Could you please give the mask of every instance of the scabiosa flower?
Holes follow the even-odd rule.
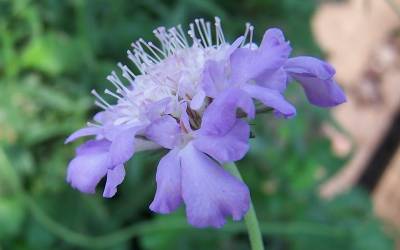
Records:
[[[190,26],[187,37],[180,25],[170,29],[160,27],[153,31],[161,46],[139,39],[128,52],[128,57],[138,69],[138,73],[133,73],[128,66],[119,63],[122,78],[114,72],[107,78],[117,90],[113,91],[106,89],[104,93],[116,98],[116,104],[110,104],[95,91],[91,92],[97,97],[95,104],[104,110],[94,116],[93,121],[67,138],[66,143],[84,136],[94,136],[76,149],[76,156],[68,165],[67,181],[75,188],[86,193],[94,193],[97,185],[104,176],[106,180],[103,197],[113,197],[125,176],[124,164],[138,151],[164,148],[170,150],[159,162],[156,175],[157,191],[149,207],[152,211],[163,214],[173,212],[184,202],[189,223],[197,227],[221,227],[228,216],[240,221],[249,208],[250,197],[248,188],[243,182],[224,170],[222,164],[241,160],[249,149],[250,128],[246,120],[255,118],[257,103],[272,109],[278,116],[292,117],[297,113],[294,107],[283,95],[289,80],[294,79],[301,84],[309,101],[313,104],[323,107],[335,106],[345,101],[344,93],[333,79],[335,71],[329,64],[313,57],[288,58],[292,49],[280,30],[275,28],[267,30],[259,46],[253,42],[253,26],[247,23],[245,33],[231,44],[225,40],[220,21],[217,17],[213,31],[210,23],[198,18]]]

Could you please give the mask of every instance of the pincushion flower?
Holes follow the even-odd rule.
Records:
[[[345,102],[345,95],[333,79],[335,71],[328,63],[312,57],[290,57],[291,47],[280,30],[275,28],[266,31],[259,46],[253,42],[253,26],[246,24],[246,32],[231,44],[225,40],[220,21],[217,17],[214,29],[202,19],[197,19],[190,26],[187,37],[180,25],[170,29],[160,27],[153,32],[160,42],[160,47],[139,38],[128,52],[128,56],[138,70],[136,74],[126,65],[118,64],[122,78],[114,72],[107,79],[117,88],[114,92],[106,88],[105,93],[117,99],[115,104],[110,104],[96,92],[92,92],[97,98],[96,105],[103,109],[93,117],[93,121],[67,138],[67,143],[84,136],[94,137],[77,148],[75,158],[68,164],[67,181],[80,192],[93,193],[100,180],[106,177],[103,197],[113,197],[125,176],[124,164],[138,151],[164,148],[170,150],[159,162],[156,175],[157,191],[149,207],[152,211],[163,214],[170,213],[184,203],[189,223],[197,227],[222,227],[229,216],[238,221],[247,213],[250,203],[249,190],[243,182],[224,169],[221,165],[241,160],[249,150],[250,127],[247,120],[253,119],[260,105],[273,109],[278,116],[289,118],[296,114],[296,108],[284,98],[284,93],[288,83],[295,80],[301,84],[309,101],[316,106],[331,107]]]

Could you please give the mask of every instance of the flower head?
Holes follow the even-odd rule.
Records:
[[[157,189],[154,199],[150,205],[151,210],[160,213],[171,213],[184,202],[189,223],[198,227],[212,226],[221,227],[227,216],[239,221],[248,210],[250,197],[248,188],[244,183],[223,169],[221,165],[242,159],[249,149],[250,128],[246,119],[238,115],[239,111],[252,120],[256,113],[255,102],[275,110],[276,114],[286,117],[293,117],[296,113],[295,107],[283,95],[289,80],[294,79],[301,84],[310,102],[318,106],[328,107],[337,105],[345,101],[345,95],[333,79],[335,71],[328,63],[309,57],[288,58],[292,49],[279,29],[267,29],[259,46],[252,41],[254,27],[247,23],[245,33],[231,44],[225,40],[220,20],[216,17],[213,31],[210,23],[200,19],[191,24],[187,37],[180,25],[170,29],[160,27],[153,31],[161,46],[139,39],[128,52],[128,56],[137,69],[135,74],[128,66],[118,63],[122,78],[114,72],[107,78],[115,87],[115,92],[105,89],[105,93],[117,99],[115,104],[110,104],[95,91],[91,92],[97,97],[95,104],[104,110],[96,114],[88,126],[73,133],[65,142],[70,142],[82,136],[95,137],[76,149],[76,156],[68,165],[67,181],[75,188],[86,193],[94,193],[97,185],[103,177],[107,178],[103,196],[112,197],[123,180],[125,173],[124,164],[138,151],[165,148],[170,150],[159,162],[156,175]]]

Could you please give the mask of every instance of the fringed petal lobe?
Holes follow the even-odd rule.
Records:
[[[249,206],[249,191],[246,185],[237,179],[212,160],[207,156],[199,151],[190,143],[180,152],[182,169],[182,196],[186,206],[186,213],[190,224],[197,227],[222,227],[225,223],[227,217],[231,216],[235,220],[240,220],[248,210]]]
[[[69,163],[67,173],[67,180],[71,185],[73,187],[84,193],[94,193],[97,185],[104,176],[106,175],[107,171],[111,166],[111,161],[108,153],[105,149],[105,145],[104,141],[88,141],[79,148],[77,156]]]
[[[179,156],[179,148],[172,150],[160,160],[157,169],[156,177],[157,187],[156,193],[154,199],[150,205],[150,209],[155,212],[165,214],[170,213],[178,208],[182,201],[181,194],[181,170]]]

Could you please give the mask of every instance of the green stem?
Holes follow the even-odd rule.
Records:
[[[250,198],[250,207],[248,212],[245,216],[245,222],[249,236],[251,247],[252,250],[264,250],[264,247],[261,233],[259,224],[253,204]],[[243,181],[243,180],[239,171],[235,163],[229,163],[224,166],[228,171],[234,175],[234,176]]]

